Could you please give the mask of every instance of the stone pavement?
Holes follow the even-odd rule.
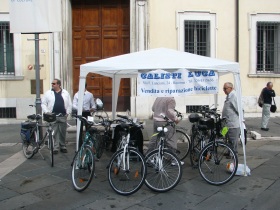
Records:
[[[156,209],[234,209],[279,209],[280,165],[280,136],[279,128],[280,118],[276,117],[270,119],[270,132],[261,131],[259,127],[260,122],[260,118],[246,118],[246,126],[249,131],[253,130],[259,132],[262,137],[260,140],[254,140],[249,138],[246,148],[247,160],[247,164],[251,170],[251,176],[236,176],[227,184],[220,186],[213,186],[206,183],[200,176],[198,170],[191,168],[188,156],[183,167],[183,175],[179,184],[171,191],[164,193],[155,193],[143,185],[139,191],[132,195],[126,197],[116,194],[111,188],[108,182],[106,166],[108,163],[112,153],[108,151],[104,153],[100,161],[96,163],[96,178],[94,178],[88,189],[81,193],[75,191],[72,186],[71,179],[71,162],[74,155],[75,147],[75,134],[68,134],[68,153],[55,155],[55,167],[51,168],[47,150],[43,148],[42,153],[45,158],[44,161],[38,153],[32,159],[26,160],[22,154],[21,145],[19,138],[19,124],[13,124],[1,125],[0,130],[1,134],[0,139],[0,209],[99,209],[123,209],[134,210],[141,209],[145,210]],[[1,172],[13,163],[14,169],[5,176],[1,176]],[[147,136],[150,136],[152,122],[148,119],[146,123]],[[243,163],[243,152],[239,143],[239,163]],[[186,121],[181,122],[184,127],[191,126]]]

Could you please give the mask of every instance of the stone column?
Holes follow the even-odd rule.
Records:
[[[148,1],[146,0],[131,0],[130,3],[130,51],[133,52],[140,51],[148,49],[148,11]],[[136,87],[137,87],[136,83],[137,79],[133,78],[131,80],[131,114],[135,116],[137,116],[136,107],[136,97],[137,91]]]

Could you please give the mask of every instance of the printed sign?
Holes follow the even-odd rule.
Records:
[[[157,70],[146,73],[139,73],[137,80],[137,96],[165,96],[167,97],[172,96],[182,96],[196,94],[214,94],[218,93],[218,75],[216,71],[210,70],[195,70],[195,71],[184,69],[179,69],[179,70],[172,72],[161,70]]]
[[[10,33],[36,33],[53,32],[57,32],[62,31],[61,1],[59,0],[10,0],[10,11],[9,9],[10,17]]]

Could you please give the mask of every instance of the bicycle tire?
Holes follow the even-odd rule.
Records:
[[[30,141],[23,141],[22,143],[22,147],[24,156],[28,159],[31,159],[35,154],[35,150],[37,146],[36,141],[35,143],[36,137],[36,131],[34,131],[31,136],[30,139]]]
[[[109,119],[109,117],[106,111],[104,110],[96,110],[93,114],[93,120],[95,124],[101,123],[99,122],[103,120],[98,117],[96,117],[97,115],[101,116],[105,119]]]
[[[52,134],[49,133],[49,134],[48,138],[49,136],[48,142],[49,140],[48,144],[49,142],[50,157],[51,167],[55,166],[54,165],[54,145],[53,138]]]
[[[238,159],[236,154],[231,147],[230,147],[226,144],[222,142],[211,142],[202,149],[200,153],[199,162],[199,172],[203,179],[210,184],[215,185],[220,185],[224,184],[228,182],[232,179],[236,172],[238,164]],[[232,159],[227,159],[224,155],[228,151],[231,158]],[[230,172],[229,168],[232,163],[233,165],[233,170],[231,171]]]
[[[95,143],[94,142],[96,152],[95,154],[97,159],[101,158],[102,155],[104,150],[104,144],[102,135],[98,134],[95,134],[93,138]]]
[[[92,180],[94,174],[95,168],[95,163],[94,154],[92,150],[89,146],[82,146],[75,155],[72,164],[72,182],[73,186],[76,191],[81,192],[85,190],[90,184]]]
[[[118,150],[113,156],[110,161],[108,169],[108,177],[110,185],[115,192],[122,195],[130,195],[138,191],[144,183],[146,175],[146,170],[147,170],[145,162],[144,157],[139,151],[133,148],[128,147],[126,152],[124,153],[124,149]],[[129,169],[125,169],[123,161],[123,154],[125,155],[124,159],[128,162]]]
[[[190,159],[191,165],[193,168],[197,168],[198,164],[200,150],[201,150],[198,138],[198,132],[196,131],[197,132],[193,133],[191,138],[192,138],[190,146]]]
[[[173,138],[176,138],[177,142],[177,147],[176,154],[180,160],[184,160],[187,156],[189,154],[190,148],[190,139],[188,135],[184,132],[181,130],[176,129],[175,134],[173,135],[177,135]]]
[[[151,152],[146,156],[145,161],[147,165],[147,173],[145,181],[146,186],[150,189],[157,192],[166,192],[172,189],[180,182],[182,175],[182,167],[179,159],[173,152],[168,149],[163,149],[162,152],[159,152],[159,148]]]

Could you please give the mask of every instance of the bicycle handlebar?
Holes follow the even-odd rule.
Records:
[[[119,117],[126,120],[127,121],[129,121],[127,123],[132,125],[135,126],[143,128],[143,124],[141,123],[136,123],[133,121],[134,120],[124,115],[121,115],[117,114],[117,117]]]
[[[94,125],[94,122],[90,121],[89,121],[84,117],[81,115],[77,115],[73,114],[72,116],[77,118],[81,121],[83,121],[86,125],[90,125],[90,126]]]

